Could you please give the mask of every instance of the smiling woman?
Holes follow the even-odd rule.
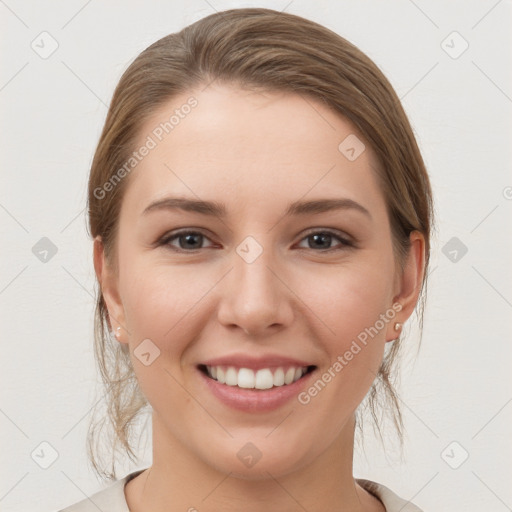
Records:
[[[291,14],[252,8],[218,12],[158,41],[141,53],[124,73],[116,89],[92,165],[88,201],[91,235],[94,239],[94,263],[99,286],[96,320],[96,353],[109,404],[107,423],[114,433],[111,470],[103,465],[96,450],[97,425],[91,424],[89,444],[92,463],[99,474],[115,480],[115,455],[119,444],[133,456],[129,432],[137,415],[149,404],[152,412],[153,460],[150,468],[131,473],[91,498],[64,510],[68,512],[102,508],[114,511],[243,510],[249,512],[267,510],[419,511],[381,484],[353,477],[354,434],[360,405],[389,407],[401,436],[401,417],[392,383],[402,327],[421,301],[429,257],[432,202],[429,180],[409,122],[391,85],[372,61],[348,41],[320,25]],[[131,171],[118,175],[139,147],[146,147],[149,140],[154,142]]]

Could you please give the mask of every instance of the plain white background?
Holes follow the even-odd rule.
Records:
[[[115,85],[130,62],[149,44],[216,10],[252,6],[268,7],[307,17],[328,27],[357,45],[380,66],[404,102],[430,173],[436,200],[438,232],[434,241],[424,335],[418,356],[413,324],[403,366],[401,396],[407,432],[403,461],[391,443],[385,451],[367,429],[366,455],[356,455],[355,475],[381,482],[427,511],[503,511],[512,509],[511,472],[512,384],[510,378],[512,310],[512,233],[511,116],[512,106],[510,0],[460,1],[395,0],[384,2],[278,0],[262,2],[243,2],[216,0],[128,2],[124,1],[74,0],[68,2],[1,0],[3,64],[0,73],[2,144],[0,207],[1,236],[0,295],[2,338],[0,416],[1,442],[0,508],[4,511],[53,511],[82,499],[107,485],[97,480],[86,460],[85,435],[92,405],[101,397],[92,349],[94,275],[91,243],[85,230],[86,185],[90,163]],[[142,444],[140,464],[121,466],[120,475],[151,464],[151,446]],[[37,244],[43,236],[51,240],[57,250],[44,262],[37,257]],[[53,39],[59,46],[50,56],[44,54],[52,49]]]

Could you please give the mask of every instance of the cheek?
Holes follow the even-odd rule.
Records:
[[[149,264],[149,260],[141,257],[126,261],[124,280],[125,285],[122,294],[127,326],[131,334],[130,342],[134,348],[144,339],[149,338],[156,344],[161,352],[170,355],[173,361],[179,362],[179,356],[193,337],[194,319],[196,312],[200,310],[200,299],[207,294],[213,283],[208,280],[198,279],[194,272],[184,267]]]
[[[177,269],[158,267],[154,265],[149,266],[143,259],[130,261],[126,259],[123,300],[127,326],[130,333],[129,341],[132,364],[140,387],[154,409],[160,411],[170,403],[177,407],[184,408],[190,398],[182,389],[178,383],[182,381],[181,372],[182,356],[191,340],[194,340],[193,323],[194,306],[206,291],[202,291],[203,286],[190,286],[191,278],[184,272]],[[150,356],[144,357],[148,352]]]
[[[319,338],[328,357],[325,367],[321,369],[319,377],[322,381],[308,394],[311,398],[321,394],[321,398],[316,403],[321,409],[334,404],[344,404],[335,408],[338,412],[340,422],[344,421],[346,411],[355,409],[364,397],[375,378],[382,360],[387,330],[393,321],[395,312],[391,307],[392,261],[381,260],[380,264],[367,262],[342,268],[329,275],[316,275],[315,287],[303,288],[302,295],[308,298],[308,304],[321,320],[320,325]],[[308,401],[307,395],[303,400]]]
[[[317,313],[319,318],[326,329],[324,339],[328,341],[332,348],[341,350],[362,332],[371,327],[379,320],[381,314],[385,313],[391,306],[392,274],[391,265],[382,260],[373,262],[369,259],[355,264],[340,267],[335,270],[331,269],[312,275],[302,274],[301,295],[313,312]],[[379,321],[377,326],[380,334],[385,336],[385,330]]]
[[[332,343],[334,349],[343,350],[344,346],[366,329],[373,326],[381,314],[389,307],[389,291],[391,284],[390,262],[367,257],[348,265],[303,265],[292,269],[284,278],[294,293],[287,295],[283,290],[283,300],[288,300],[299,316],[296,321],[301,323],[300,316],[318,325],[321,330],[317,334],[324,344]],[[185,343],[188,331],[194,332],[194,318],[200,317],[205,321],[205,307],[212,307],[207,296],[223,273],[211,268],[195,269],[185,266],[176,266],[157,264],[149,258],[135,256],[131,260],[127,254],[121,274],[123,304],[128,328],[139,341],[146,338],[154,339],[162,350],[171,350],[175,353],[185,348],[180,345],[181,340]]]

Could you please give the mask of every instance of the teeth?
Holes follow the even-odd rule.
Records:
[[[238,386],[242,388],[255,388],[255,375],[253,371],[245,368],[241,368],[238,373]],[[214,367],[211,368],[214,369]],[[213,371],[212,374],[213,376]]]
[[[207,366],[206,368],[209,376],[220,383],[247,389],[258,389],[263,390],[290,384],[301,378],[307,371],[307,367],[288,367],[285,373],[283,366],[273,370],[265,368],[256,371],[246,368],[241,368],[237,370],[235,367]]]
[[[273,378],[273,382],[274,386],[280,386],[284,385],[285,381],[285,376],[284,371],[282,368],[278,368],[275,372]]]
[[[225,384],[228,385],[233,386],[237,386],[238,382],[238,377],[237,372],[234,367],[229,367],[226,372],[225,377]]]
[[[272,372],[268,369],[262,369],[257,371],[255,379],[255,389],[269,389],[273,387],[273,377]]]
[[[284,379],[284,383],[287,385],[292,383],[295,375],[295,368],[289,368],[286,373]]]

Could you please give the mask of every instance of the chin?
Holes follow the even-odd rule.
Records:
[[[226,454],[231,452],[231,447],[221,451],[217,460],[212,458],[212,451],[209,452],[207,459],[203,459],[206,463],[220,472],[239,479],[251,481],[268,480],[269,477],[282,477],[299,469],[307,464],[307,455],[297,453],[297,447],[288,449],[285,453],[282,448],[277,447],[270,447],[267,442],[267,446],[260,450],[253,444],[249,442],[239,448],[237,445],[235,457],[226,457]]]

